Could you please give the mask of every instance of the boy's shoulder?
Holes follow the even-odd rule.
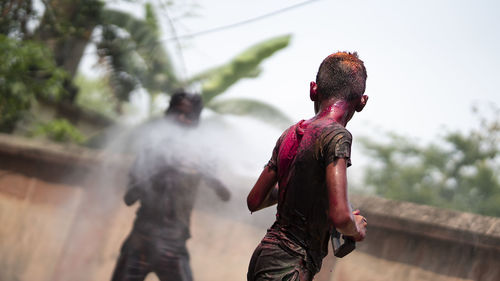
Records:
[[[320,139],[320,143],[326,144],[330,144],[330,145],[341,142],[343,143],[345,142],[352,143],[352,134],[345,127],[340,124],[336,122],[332,122],[332,123],[325,125],[322,129],[321,133],[319,137]]]
[[[352,135],[349,130],[348,130],[343,126],[337,122],[332,121],[334,122],[328,122],[322,123],[319,125],[322,135],[326,135],[335,134],[335,135],[340,134],[345,135],[351,138],[352,138]]]
[[[336,122],[315,122],[306,125],[307,122],[305,120],[301,120],[284,130],[278,140],[279,145],[283,141],[290,132],[294,132],[297,134],[301,135],[309,131],[309,133],[316,137],[325,138],[329,139],[333,137],[340,138],[344,137],[348,139],[352,139],[352,134],[345,127],[340,124]]]
[[[326,126],[325,125],[325,130],[330,131],[332,131],[344,133],[349,135],[352,136],[352,135],[350,132],[350,131],[340,124],[336,122],[331,122],[331,123]]]
[[[286,129],[284,130],[279,138],[279,140],[283,140],[289,132],[294,131],[302,124],[303,124],[305,120],[302,120],[298,122],[291,125]]]

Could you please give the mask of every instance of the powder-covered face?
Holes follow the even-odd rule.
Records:
[[[197,113],[195,111],[193,105],[189,100],[185,99],[184,98],[175,108],[175,120],[177,120],[180,124],[188,126],[193,126],[197,124],[198,122],[199,117]]]

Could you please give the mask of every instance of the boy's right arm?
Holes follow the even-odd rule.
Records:
[[[124,201],[127,206],[130,206],[140,199],[141,195],[141,189],[138,187],[132,187],[128,189],[124,197]]]
[[[338,158],[327,166],[326,171],[326,180],[328,192],[329,210],[329,219],[332,224],[338,231],[347,236],[352,236],[357,241],[362,241],[366,235],[366,220],[363,216],[359,215],[359,211],[353,212],[350,206],[347,195],[347,177],[346,175],[347,163],[345,158]]]
[[[137,159],[133,162],[133,166],[129,172],[128,177],[128,182],[127,191],[124,196],[124,201],[127,206],[131,206],[132,205],[137,201],[139,200],[142,195],[142,188],[140,184],[139,180],[137,176],[137,171],[138,163]]]

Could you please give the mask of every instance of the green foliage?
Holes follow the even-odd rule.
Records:
[[[215,98],[224,93],[229,88],[243,78],[256,78],[260,73],[259,65],[267,58],[271,56],[276,52],[288,46],[291,36],[286,35],[269,39],[259,43],[249,48],[237,56],[228,63],[197,75],[191,79],[191,84],[201,80],[202,86],[202,95],[205,106],[217,113],[224,114],[242,115],[251,116],[265,122],[281,127],[285,127],[291,123],[290,119],[277,108],[268,104],[252,99],[236,98],[221,100]]]
[[[243,78],[256,78],[260,73],[259,65],[276,52],[288,46],[291,36],[287,35],[273,38],[259,43],[249,48],[224,65],[206,71],[184,82],[179,80],[170,57],[162,45],[159,36],[159,30],[156,16],[151,5],[145,5],[146,13],[145,19],[138,19],[126,13],[110,10],[103,10],[103,36],[101,41],[98,45],[99,54],[110,66],[111,74],[110,79],[112,88],[119,100],[128,101],[130,92],[140,85],[149,92],[152,98],[159,93],[173,94],[179,88],[194,84],[201,83],[202,87],[201,93],[206,107],[223,114],[249,115],[278,125],[289,124],[289,119],[276,108],[258,101],[247,99],[234,99],[222,101],[213,101],[214,98],[223,93],[229,88]],[[120,30],[128,32],[128,36],[120,35]]]
[[[202,92],[204,103],[209,104],[212,99],[224,92],[231,86],[241,79],[244,78],[252,78],[257,77],[260,73],[259,65],[262,61],[271,56],[276,52],[288,46],[291,36],[289,35],[285,35],[266,40],[255,45],[249,48],[237,56],[225,65],[214,68],[194,77],[192,81],[202,80]]]
[[[56,142],[69,143],[83,144],[86,139],[80,131],[69,122],[65,119],[55,119],[50,122],[38,125],[33,131],[31,135],[35,137],[44,137]]]
[[[80,74],[75,77],[75,84],[80,90],[76,102],[79,107],[111,117],[115,117],[116,113],[115,109],[118,103],[106,78],[98,78],[92,79]]]
[[[390,143],[379,143],[370,141],[366,138],[362,139],[362,143],[369,155],[374,160],[366,172],[365,179],[365,185],[373,188],[377,194],[392,199],[401,200],[493,216],[500,216],[500,164],[500,115],[498,109],[494,119],[490,120],[483,118],[478,129],[474,129],[467,133],[455,132],[449,132],[437,143],[422,145],[408,138],[395,135],[389,135]]]
[[[146,9],[145,21],[147,24],[147,25],[151,27],[151,29],[155,31],[156,35],[159,35],[159,31],[160,29],[158,25],[158,21],[156,16],[153,10],[153,6],[149,3],[145,4],[145,11]]]
[[[61,42],[72,40],[79,37],[88,37],[92,31],[93,27],[99,22],[101,16],[100,12],[104,6],[103,2],[99,0],[54,0],[50,1],[43,1],[45,12],[42,19],[42,24],[39,28],[38,32],[43,32],[46,37],[49,33],[52,40],[56,39]]]
[[[108,80],[113,96],[115,114],[121,114],[121,103],[129,101],[131,92],[141,86],[154,97],[161,93],[170,95],[180,88],[201,84],[206,105],[220,113],[257,115],[260,119],[284,121],[284,115],[271,106],[249,100],[236,100],[212,102],[215,97],[221,94],[242,78],[256,77],[260,74],[259,64],[264,60],[288,45],[291,36],[283,36],[260,43],[241,54],[227,64],[208,71],[187,81],[183,81],[177,77],[175,66],[167,51],[160,40],[160,28],[153,7],[149,4],[145,5],[146,16],[143,20],[126,13],[107,9],[101,0],[54,0],[41,2],[45,9],[43,15],[37,15],[32,0],[20,1],[8,0],[0,2],[0,62],[0,132],[12,132],[15,124],[38,97],[58,102],[63,98],[67,102],[72,103],[76,101],[79,106],[95,109],[108,114],[111,101],[107,91],[96,92],[94,83],[87,81],[78,81],[74,76],[85,47],[91,40],[91,35],[96,27],[102,28],[101,37],[96,39],[99,58],[110,70]],[[102,106],[98,106],[99,100],[95,97],[94,93],[103,93],[102,101],[109,101]],[[40,25],[34,29],[27,28],[33,21],[40,20]],[[72,85],[75,81],[85,88],[77,94],[77,89]],[[28,39],[37,39],[38,43],[33,42]],[[65,72],[56,66],[64,68]],[[171,6],[170,0],[166,5]]]
[[[105,59],[110,68],[110,80],[113,91],[119,100],[124,101],[128,101],[131,92],[140,85],[152,94],[159,92],[163,92],[172,93],[180,85],[170,58],[159,40],[159,34],[155,16],[150,6],[146,5],[146,20],[138,19],[124,12],[109,10],[103,10],[103,35],[101,40],[97,45],[100,58]],[[128,36],[120,35],[120,31],[126,31]]]
[[[36,17],[36,12],[33,8],[33,3],[29,0],[22,1],[12,0],[2,0],[0,3],[0,34],[6,35],[10,35],[21,38],[27,33],[27,28],[28,22]]]
[[[9,38],[0,34],[0,78],[0,132],[10,132],[14,129],[15,123],[30,106],[35,98],[43,97],[43,98],[56,101],[62,98],[67,93],[64,89],[64,81],[67,76],[64,71],[56,67],[49,50],[41,44],[28,41],[21,41]]]
[[[283,127],[289,126],[291,124],[291,120],[284,114],[278,109],[270,105],[256,100],[239,98],[232,98],[234,99],[215,100],[210,103],[208,107],[217,113],[222,114],[229,114],[243,116],[251,116],[261,121]]]

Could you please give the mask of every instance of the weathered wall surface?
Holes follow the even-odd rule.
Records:
[[[367,217],[369,222],[369,231],[367,240],[359,245],[358,250],[344,260],[340,260],[337,269],[334,274],[336,280],[492,280],[500,280],[500,219],[488,217],[419,205],[406,202],[398,202],[377,198],[355,197],[353,201]]]
[[[109,280],[122,243],[131,228],[136,206],[128,208],[121,201],[130,159],[78,148],[72,148],[36,143],[0,134],[0,233],[0,280]],[[469,214],[371,197],[353,197],[353,203],[368,217],[369,229],[367,241],[357,244],[357,250],[343,259],[333,259],[331,255],[324,261],[323,271],[314,280],[356,281],[361,280],[437,280],[441,281],[462,280],[500,280],[500,219]],[[192,220],[192,238],[188,241],[194,278],[199,281],[224,280],[246,280],[246,269],[253,250],[274,219],[274,207],[251,215],[246,211],[245,196],[255,179],[245,179],[235,176],[227,176],[222,180],[233,190],[233,196],[228,203],[220,203],[211,191],[201,188]],[[156,280],[156,276],[150,275],[147,280]]]

